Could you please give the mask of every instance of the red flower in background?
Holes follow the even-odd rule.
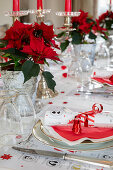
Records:
[[[108,30],[112,30],[113,28],[112,24],[113,26],[113,12],[111,11],[106,11],[106,12],[100,15],[98,21],[101,27],[103,27],[107,29]]]
[[[100,15],[98,21],[99,19],[99,23],[103,22],[105,19],[113,19],[113,12],[111,11],[106,11],[106,12]]]
[[[79,26],[79,29],[86,34],[89,34],[91,30],[92,24],[93,23],[89,23],[85,22],[83,24]]]
[[[83,22],[86,22],[86,18],[88,17],[88,12],[85,12],[81,10],[79,10],[80,14],[79,16],[75,17],[72,18],[72,23],[75,22],[81,24],[83,24]]]
[[[52,37],[53,39],[55,35],[54,34],[53,29],[53,25],[49,26],[45,24],[42,22],[41,25],[40,25],[36,23],[35,24],[34,28],[35,32],[39,30],[43,31],[42,32],[42,35],[45,40],[52,40]]]
[[[70,33],[72,37],[73,41],[73,43],[78,44],[86,43],[87,40],[85,39],[86,35],[89,35],[86,37],[89,37],[89,39],[93,39],[95,40],[98,32],[99,33],[100,33],[101,36],[105,38],[107,38],[107,30],[103,28],[103,27],[99,25],[99,21],[98,20],[94,20],[91,16],[88,16],[88,13],[81,10],[80,11],[80,15],[76,17],[73,17],[72,20],[73,28],[76,28],[76,30]],[[106,14],[105,14],[101,17],[103,18]],[[78,37],[77,41],[76,38],[76,37]]]

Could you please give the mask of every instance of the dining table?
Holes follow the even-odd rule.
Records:
[[[76,149],[72,150],[63,148],[59,146],[54,145],[52,146],[48,144],[42,140],[36,138],[33,133],[33,128],[39,120],[43,118],[47,110],[54,110],[55,107],[60,110],[63,108],[67,108],[75,112],[81,112],[90,111],[92,107],[96,102],[102,105],[105,112],[109,113],[109,112],[113,114],[113,93],[110,93],[109,92],[109,88],[113,92],[113,87],[109,86],[96,82],[92,80],[90,82],[90,86],[88,83],[83,91],[80,91],[78,87],[79,87],[79,82],[74,78],[68,75],[68,71],[71,59],[71,57],[67,56],[63,56],[62,59],[63,61],[57,64],[55,63],[50,63],[50,67],[48,69],[53,73],[56,84],[55,90],[59,93],[55,98],[41,99],[37,99],[36,119],[31,121],[31,118],[28,118],[27,125],[22,132],[18,127],[18,122],[10,122],[13,128],[10,130],[7,120],[0,120],[0,170],[61,170],[94,170],[105,170],[112,169],[113,167],[98,166],[98,165],[71,160],[64,160],[60,158],[56,158],[51,156],[46,156],[24,152],[19,151],[12,148],[14,146],[16,146],[29,149],[50,151],[58,153],[66,153],[82,157],[82,156],[98,160],[99,159],[106,161],[113,161],[113,141],[109,145],[98,146],[90,149],[90,143],[88,148]],[[92,75],[97,74],[103,75],[108,73],[113,74],[113,69],[107,69],[106,64],[107,58],[98,58],[92,67]],[[2,79],[0,79],[0,91],[4,90],[4,85]],[[107,88],[108,92],[105,92]]]

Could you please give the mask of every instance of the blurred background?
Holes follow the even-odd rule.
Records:
[[[73,5],[73,11],[79,11],[79,9],[81,9],[87,12],[89,12],[89,14],[95,18],[97,18],[100,14],[104,12],[108,9],[109,9],[109,4],[110,0],[72,0]],[[65,4],[65,0],[43,0],[44,4],[44,8],[52,9],[52,13],[47,16],[46,15],[46,20],[50,20],[55,26],[56,27],[62,25],[63,21],[63,18],[61,17],[56,16],[55,13],[57,11],[64,11]],[[12,9],[12,1],[14,0],[0,0],[0,26],[7,24],[11,25],[12,23],[12,18],[6,17],[4,15],[4,11],[11,11]],[[37,0],[20,0],[20,5],[21,10],[32,9],[36,9]],[[30,23],[35,21],[36,20],[35,15],[30,15],[26,17],[23,17],[22,20],[24,22],[28,22]]]

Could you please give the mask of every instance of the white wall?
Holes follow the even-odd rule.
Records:
[[[12,18],[4,16],[4,12],[7,11],[11,11],[12,9],[12,0],[0,0],[0,25],[6,24],[10,24],[11,26],[12,22]]]
[[[63,17],[59,17],[55,15],[55,12],[58,11],[64,11],[65,1],[66,0],[43,0],[44,4],[44,8],[47,9],[52,9],[51,13],[46,16],[46,20],[48,20],[52,21],[52,22],[55,26],[56,27],[61,26],[63,23],[63,19],[64,21]],[[37,0],[29,0],[29,8],[32,9],[36,9],[37,5]],[[35,15],[30,15],[30,21],[33,22],[37,19],[36,18]]]

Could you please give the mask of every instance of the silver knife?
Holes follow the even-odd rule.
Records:
[[[44,156],[52,157],[61,158],[64,160],[73,160],[78,162],[90,164],[98,166],[102,166],[108,168],[113,168],[113,162],[111,161],[104,160],[92,158],[87,157],[83,157],[70,154],[64,153],[66,154],[54,152],[41,150],[32,149],[28,149],[19,147],[11,147],[14,149],[22,152],[26,152],[32,154],[36,154]]]
[[[109,92],[99,91],[79,91],[78,89],[78,92],[80,92],[88,94],[97,94],[110,95],[112,96],[113,94],[113,92]]]

